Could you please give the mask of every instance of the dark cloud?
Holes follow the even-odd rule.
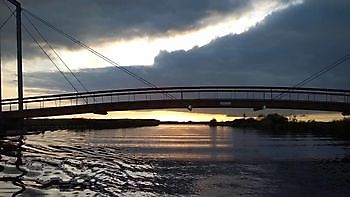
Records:
[[[198,22],[209,15],[214,12],[222,13],[236,11],[247,8],[251,2],[244,0],[237,0],[233,1],[227,0],[220,1],[212,0],[181,0],[177,1],[169,0],[135,0],[131,1],[125,0],[105,0],[101,1],[93,0],[78,0],[72,1],[68,0],[58,1],[33,0],[23,2],[27,8],[41,16],[47,16],[47,20],[52,21],[53,24],[67,30],[76,35],[84,35],[89,38],[98,36],[103,37],[120,37],[149,35],[161,33],[173,30],[179,30],[195,28]]]
[[[216,40],[205,46],[186,51],[162,52],[156,57],[154,65],[150,67],[141,66],[129,68],[144,78],[149,79],[161,86],[190,85],[260,85],[291,86],[320,70],[340,57],[350,52],[350,28],[349,24],[350,18],[350,1],[330,1],[309,0],[302,5],[279,12],[267,18],[264,22],[247,32],[240,35],[230,35]],[[92,89],[105,89],[135,87],[144,86],[112,67],[111,67],[99,69],[83,69],[79,74],[83,82]],[[315,87],[340,88],[350,89],[350,60],[320,78],[307,85]],[[35,73],[34,77],[27,77],[26,85],[34,87],[69,90],[64,81],[57,73]]]
[[[225,14],[234,12],[238,16],[251,7],[253,1],[247,0],[176,0],[102,0],[62,0],[58,1],[36,0],[27,0],[22,2],[22,6],[59,28],[79,39],[92,44],[120,39],[128,39],[132,37],[153,36],[158,36],[161,34],[168,34],[172,32],[179,32],[193,30],[203,26],[202,20],[216,13]],[[23,24],[32,32],[34,32],[26,16],[30,18],[46,38],[57,47],[73,48],[77,47],[66,39],[32,18],[24,11],[23,18]],[[15,22],[13,18],[4,31],[3,36],[5,48],[11,48],[15,40],[14,27]],[[27,58],[38,54],[38,50],[33,48],[32,40],[24,30],[24,40],[25,54]],[[0,0],[0,21],[6,18],[10,12],[6,6]],[[13,55],[13,53],[8,53],[8,55]]]

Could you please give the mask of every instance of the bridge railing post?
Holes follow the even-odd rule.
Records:
[[[346,98],[347,98],[346,93],[344,90],[343,94],[344,92],[344,103],[347,103]]]
[[[289,101],[291,101],[292,92],[290,91],[288,91],[289,97]]]
[[[270,100],[273,100],[273,93],[271,88],[270,91]]]
[[[265,90],[263,93],[263,100],[265,100]]]

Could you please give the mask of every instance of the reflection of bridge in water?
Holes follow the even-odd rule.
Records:
[[[18,99],[7,99],[3,100],[3,106],[5,110],[2,115],[6,118],[25,118],[90,113],[105,114],[109,111],[160,109],[183,108],[247,108],[262,109],[266,108],[273,109],[291,109],[310,110],[340,112],[347,114],[350,112],[350,91],[346,90],[326,89],[304,88],[274,87],[258,87],[220,86],[205,86],[200,87],[177,87],[155,88],[111,90],[76,93],[29,97],[23,99],[24,110],[20,111],[15,108],[18,104]]]
[[[6,191],[5,193],[13,193],[12,196],[16,196],[24,192],[25,188],[25,184],[23,182],[23,177],[28,173],[25,169],[21,167],[23,164],[22,158],[24,154],[22,154],[24,142],[24,136],[20,136],[17,138],[0,138],[0,172],[3,176],[0,176],[0,183],[4,185],[0,185],[0,193],[4,193],[4,190]],[[20,188],[12,188],[9,182],[16,186]],[[6,159],[1,158],[6,156]],[[11,171],[13,173],[7,173]],[[10,192],[8,190],[11,188]],[[6,187],[10,186],[10,188]]]

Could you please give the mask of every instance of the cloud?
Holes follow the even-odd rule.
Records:
[[[94,46],[117,41],[146,37],[151,39],[163,36],[170,36],[192,32],[223,20],[229,15],[232,18],[238,18],[250,10],[257,9],[257,7],[277,7],[288,4],[297,0],[219,0],[182,0],[178,1],[168,0],[137,0],[133,1],[119,0],[105,0],[101,1],[91,0],[80,0],[70,1],[66,0],[58,1],[28,0],[22,2],[23,7],[27,9],[68,33],[81,40],[83,40]],[[77,45],[74,45],[68,40],[54,32],[37,21],[32,19],[34,23],[45,37],[56,47],[76,50]],[[4,44],[5,48],[11,48],[15,40],[14,25],[14,20],[13,18],[3,33]],[[39,52],[32,43],[32,40],[24,30],[24,54],[27,59],[37,56]],[[9,13],[8,9],[0,1],[0,20],[7,17]],[[27,18],[28,14],[25,11],[23,17],[23,24],[32,32],[34,32]],[[5,54],[13,58],[14,56],[13,50]]]
[[[179,1],[167,0],[138,0],[134,1],[120,0],[105,0],[101,1],[91,0],[78,0],[72,1],[68,0],[56,1],[33,0],[22,1],[22,6],[60,28],[80,39],[92,42],[108,41],[111,39],[128,39],[132,37],[153,36],[174,32],[188,31],[198,28],[203,25],[202,20],[218,13],[223,14],[228,12],[237,11],[239,13],[248,8],[251,2],[244,0],[238,0],[234,1],[226,0],[221,1],[207,0],[201,0],[199,4],[197,0],[183,0]],[[36,21],[32,19],[38,27],[48,39],[54,43],[64,47],[70,46],[71,44]],[[15,23],[14,19],[9,22],[8,27],[3,34],[4,40],[14,41],[14,35]],[[9,9],[0,1],[0,19],[5,19],[9,14]],[[29,24],[25,15],[29,16],[24,12],[22,19],[24,24],[29,28]],[[23,38],[30,43],[30,38]],[[12,5],[7,3],[13,9]]]
[[[291,86],[311,75],[350,51],[349,45],[350,39],[350,28],[348,24],[350,20],[350,1],[336,1],[331,3],[327,1],[309,0],[302,5],[288,9],[270,16],[266,20],[247,32],[239,35],[230,35],[217,39],[202,47],[197,47],[187,51],[180,50],[172,52],[162,51],[156,58],[153,66],[136,66],[129,69],[143,77],[152,81],[160,86],[191,85],[258,85]],[[91,89],[112,89],[117,88],[140,87],[145,86],[112,67],[107,68],[84,69],[79,72],[82,81]],[[339,88],[350,89],[350,60],[332,71],[306,86],[329,88]],[[30,87],[66,90],[70,90],[58,73],[36,72],[34,77],[26,76],[25,84]]]

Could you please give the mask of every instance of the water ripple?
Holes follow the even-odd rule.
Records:
[[[150,129],[139,129],[119,130],[93,131],[84,133],[68,131],[47,132],[43,135],[37,135],[15,138],[15,137],[0,139],[0,195],[47,196],[117,196],[199,195],[229,195],[268,196],[282,191],[289,192],[294,191],[278,187],[283,184],[298,185],[298,178],[305,180],[311,179],[303,176],[307,172],[314,177],[319,173],[333,181],[335,185],[350,186],[348,175],[349,159],[349,143],[311,136],[307,137],[271,136],[261,135],[254,132],[232,132],[231,130],[202,127],[196,127],[192,130],[170,127],[159,127]],[[314,184],[323,183],[323,178],[319,177]],[[330,166],[337,166],[333,170]],[[295,169],[300,171],[294,171],[289,169]],[[332,192],[333,187],[329,186]],[[292,179],[294,175],[296,180]]]

